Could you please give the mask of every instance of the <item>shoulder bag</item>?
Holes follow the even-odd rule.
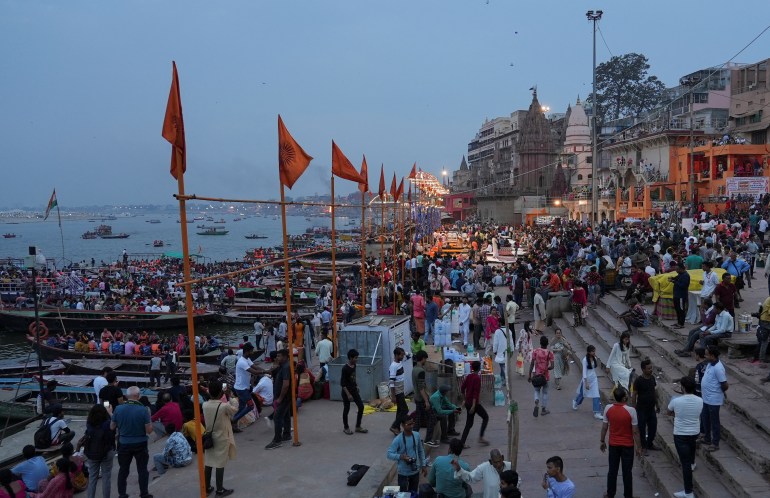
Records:
[[[218,411],[221,406],[221,402],[215,412],[215,416],[214,420],[212,424],[212,429],[210,430],[207,429],[202,436],[202,445],[204,450],[210,449],[214,446],[213,437],[213,432],[218,415]]]

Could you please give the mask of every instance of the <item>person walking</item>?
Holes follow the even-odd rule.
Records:
[[[604,419],[601,409],[600,396],[596,371],[599,365],[596,355],[596,349],[594,345],[588,345],[586,355],[582,360],[582,379],[576,391],[576,396],[572,403],[572,409],[576,411],[584,398],[592,398],[594,417],[599,420]]]
[[[215,476],[216,482],[216,497],[223,497],[233,494],[234,490],[224,488],[224,469],[228,461],[236,457],[237,451],[233,431],[234,425],[230,423],[230,418],[235,414],[236,410],[231,404],[222,401],[222,389],[220,383],[212,383],[209,387],[210,399],[202,405],[203,416],[206,421],[206,431],[212,433],[213,446],[205,450],[204,461],[204,471],[205,485],[207,494],[214,492],[215,488],[211,484],[212,469],[216,469]]]
[[[357,349],[350,349],[347,354],[347,363],[341,368],[341,377],[340,382],[343,405],[343,422],[345,434],[352,435],[353,431],[349,429],[348,416],[351,402],[355,402],[357,409],[357,415],[355,428],[355,432],[362,433],[366,433],[369,431],[361,426],[364,407],[360,395],[356,380],[356,366],[359,355]]]
[[[93,406],[88,413],[84,438],[78,443],[78,447],[83,447],[89,476],[87,491],[87,498],[96,498],[97,475],[101,480],[103,498],[109,498],[111,493],[111,475],[115,450],[115,434],[110,425],[110,414],[107,408],[100,404]]]
[[[628,400],[628,392],[625,388],[616,386],[613,391],[614,403],[605,407],[600,439],[600,449],[603,454],[607,450],[606,435],[609,430],[609,468],[607,478],[607,490],[605,495],[609,498],[614,498],[616,491],[618,470],[622,467],[622,474],[625,498],[633,498],[633,483],[632,470],[635,451],[637,457],[641,457],[642,449],[639,434],[636,410],[626,404]]]
[[[484,434],[489,421],[489,417],[486,411],[480,402],[481,378],[479,374],[481,367],[480,361],[475,361],[471,363],[471,372],[465,379],[462,384],[461,389],[465,402],[466,416],[466,420],[461,439],[464,447],[465,447],[468,436],[473,425],[475,416],[481,417],[482,423],[480,430],[478,442],[482,445],[489,445],[488,441],[484,439]]]
[[[668,405],[667,414],[674,417],[674,427],[673,431],[675,447],[682,467],[684,490],[674,493],[675,498],[694,498],[692,473],[695,467],[696,443],[700,429],[700,415],[703,410],[703,400],[695,394],[696,383],[691,376],[683,376],[679,382],[684,392],[683,396],[672,398]]]
[[[557,390],[561,390],[561,386],[560,384],[561,378],[569,372],[569,358],[572,353],[572,349],[570,345],[563,336],[562,330],[558,327],[556,327],[554,340],[551,344],[551,350],[554,354],[554,369],[553,371],[555,386]]]
[[[408,413],[408,407],[405,400],[404,386],[404,375],[405,371],[402,362],[405,356],[405,352],[402,348],[398,347],[393,350],[393,360],[389,367],[389,384],[391,399],[397,409],[395,418],[389,430],[395,435],[400,433],[399,427]]]
[[[463,347],[467,348],[468,344],[468,337],[470,333],[471,307],[468,303],[468,296],[462,296],[461,303],[458,308],[458,319],[459,331],[463,341]]]
[[[423,477],[427,476],[428,468],[424,448],[419,433],[414,431],[415,420],[407,415],[401,422],[403,430],[395,436],[387,451],[387,460],[397,461],[397,481],[401,492],[409,492],[416,493],[418,490],[420,473]]]
[[[508,328],[501,324],[494,333],[492,344],[492,352],[494,356],[494,360],[500,367],[500,377],[504,383],[506,379],[506,361],[512,354],[514,347],[513,337],[514,333]],[[509,304],[514,302],[510,301]]]
[[[540,337],[540,347],[536,349],[532,352],[532,358],[529,371],[528,382],[531,382],[534,389],[534,395],[535,405],[532,416],[537,417],[540,413],[544,416],[551,412],[547,410],[548,396],[548,384],[550,375],[550,371],[554,369],[554,355],[552,351],[548,350],[548,338],[544,335]]]
[[[654,444],[657,428],[657,416],[660,412],[656,394],[656,381],[653,375],[653,366],[650,359],[646,358],[641,363],[641,375],[634,380],[633,387],[634,387],[631,399],[631,406],[635,407],[637,411],[638,424],[643,451],[646,457],[648,450],[658,451],[661,449]]]
[[[439,445],[438,441],[433,439],[434,428],[436,421],[435,414],[431,408],[430,399],[426,382],[426,373],[424,367],[428,357],[428,353],[423,350],[419,350],[413,355],[414,364],[412,370],[412,383],[414,391],[413,400],[415,403],[416,421],[416,425],[418,429],[425,423],[427,429],[425,443],[428,446],[435,447]]]
[[[519,333],[516,345],[516,349],[518,354],[517,357],[521,355],[522,363],[521,369],[517,366],[517,372],[523,377],[524,371],[523,363],[531,360],[532,348],[532,331],[530,325],[530,321],[525,321],[522,328]],[[517,362],[518,364],[518,357]]]
[[[242,431],[237,427],[237,422],[250,411],[248,403],[251,398],[251,374],[260,374],[260,371],[253,363],[249,357],[255,348],[250,342],[246,342],[243,346],[242,351],[242,356],[238,358],[235,367],[235,382],[233,388],[238,398],[239,405],[237,411],[233,416],[231,422],[233,425],[233,431],[238,432]]]
[[[703,442],[707,445],[705,449],[711,452],[719,450],[720,436],[720,423],[719,412],[725,398],[725,393],[729,387],[726,377],[724,366],[719,359],[720,352],[717,346],[712,345],[706,348],[706,358],[707,364],[701,382],[701,391],[703,403],[702,418],[704,430]]]
[[[148,445],[148,436],[153,432],[153,428],[148,409],[139,400],[141,391],[138,386],[130,386],[127,390],[127,401],[114,408],[110,429],[118,431],[118,461],[119,467],[117,487],[120,498],[127,498],[127,480],[132,460],[135,460],[138,477],[141,498],[153,498],[148,489],[149,472],[147,466],[149,460]]]

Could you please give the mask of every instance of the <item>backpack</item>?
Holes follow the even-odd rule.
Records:
[[[44,449],[49,448],[52,444],[52,438],[50,432],[50,428],[57,419],[54,417],[48,417],[39,427],[34,434],[33,439],[35,447],[39,449]]]
[[[371,467],[364,465],[354,464],[348,472],[347,483],[348,486],[356,486],[360,481],[364,475],[369,469]]]
[[[314,388],[310,380],[310,375],[306,372],[304,372],[299,375],[297,393],[298,397],[304,401],[309,400],[313,396]]]
[[[106,430],[101,426],[96,428],[87,428],[82,443],[86,457],[90,460],[97,461],[103,461],[107,455],[113,448],[114,438],[112,431]]]

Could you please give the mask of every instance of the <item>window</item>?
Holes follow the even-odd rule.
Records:
[[[582,174],[578,174],[577,179],[578,181],[582,181],[583,180],[583,176]]]
[[[544,185],[544,179],[543,175],[540,175],[538,181],[538,185],[539,187],[543,187]]]
[[[588,179],[592,179],[592,174],[589,174],[587,175]]]
[[[588,164],[592,164],[592,156],[587,156],[586,159],[586,163]]]

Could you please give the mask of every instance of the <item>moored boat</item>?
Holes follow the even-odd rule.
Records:
[[[2,237],[7,238],[15,238],[18,236],[14,233],[6,233],[2,235],[4,236]]]
[[[125,360],[148,359],[152,356],[131,355],[95,352],[79,352],[72,350],[55,347],[44,343],[38,344],[33,336],[27,336],[27,340],[31,343],[33,348],[38,351],[42,359],[50,361],[58,359],[84,359],[105,360],[114,359]],[[201,363],[219,365],[220,352],[218,349],[208,352],[199,352],[196,356],[198,362]],[[177,360],[181,363],[190,361],[190,355],[180,355]]]
[[[150,383],[147,377],[150,357],[137,356],[136,359],[94,359],[90,358],[78,359],[60,359],[68,374],[77,375],[87,375],[91,376],[98,375],[106,367],[112,368],[118,376],[132,376],[140,378],[147,378],[146,383]],[[197,375],[206,378],[214,378],[218,376],[218,365],[206,364],[198,361],[197,370]],[[192,371],[191,363],[178,363],[176,375],[182,378],[190,379]],[[139,383],[141,382],[132,378],[131,383]]]
[[[162,240],[154,240],[153,243],[153,247],[163,247],[164,245],[164,241]]]
[[[212,236],[220,236],[225,235],[230,232],[223,227],[210,227],[204,229],[203,231],[195,232],[199,235]]]
[[[186,329],[187,319],[186,313],[157,312],[122,312],[58,309],[52,310],[40,310],[39,317],[49,331],[74,330],[101,330],[105,328],[112,330],[133,330],[146,329],[150,330],[169,329]],[[34,312],[30,310],[0,310],[0,326],[4,326],[13,330],[27,331],[30,324],[34,322]],[[207,312],[196,312],[193,317],[196,324],[214,320],[214,314]]]
[[[250,235],[245,235],[245,238],[248,239],[265,239],[269,237],[257,234],[248,234]]]

